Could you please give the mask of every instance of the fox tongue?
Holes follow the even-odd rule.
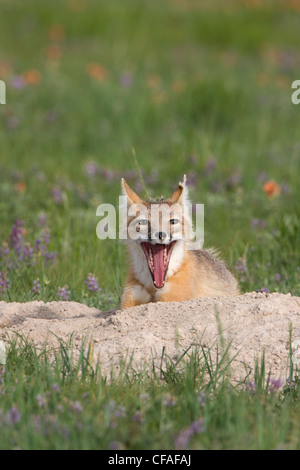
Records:
[[[153,260],[153,273],[155,286],[159,288],[163,287],[164,283],[164,250],[165,246],[162,244],[154,244],[156,245],[151,245]]]

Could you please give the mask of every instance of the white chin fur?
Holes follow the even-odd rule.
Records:
[[[173,247],[173,249],[170,258],[167,274],[166,279],[167,279],[172,276],[175,272],[177,272],[183,260],[184,254],[184,243],[186,243],[182,240],[177,240]]]
[[[152,277],[149,270],[147,261],[143,250],[139,242],[130,241],[128,245],[132,260],[133,264],[134,273],[139,282],[147,288],[151,288],[153,286],[153,282]]]

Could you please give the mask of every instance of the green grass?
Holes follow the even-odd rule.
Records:
[[[24,302],[35,299],[47,301],[58,299],[57,292],[65,286],[69,299],[106,309],[118,307],[126,274],[127,260],[124,248],[117,240],[101,241],[96,238],[96,207],[102,203],[117,204],[122,176],[135,188],[143,192],[137,162],[149,193],[155,195],[170,193],[184,173],[188,174],[191,200],[205,205],[205,246],[216,246],[238,279],[243,292],[262,288],[300,295],[299,128],[299,108],[291,103],[291,83],[298,78],[298,35],[300,19],[295,2],[166,0],[158,3],[150,0],[112,0],[108,2],[93,0],[16,1],[0,0],[0,79],[6,82],[6,105],[0,105],[0,300]],[[173,394],[175,385],[156,385],[146,408],[156,418],[140,430],[136,423],[121,435],[103,433],[94,419],[96,403],[101,424],[105,420],[103,408],[109,392],[117,403],[135,412],[134,401],[145,388],[152,389],[149,382],[124,383],[122,393],[132,396],[132,402],[119,400],[116,389],[100,380],[77,377],[63,388],[67,403],[77,400],[91,387],[91,395],[79,420],[85,433],[96,433],[90,445],[106,447],[112,439],[120,440],[126,447],[173,446],[173,436],[199,416],[204,417],[207,429],[193,445],[206,448],[297,446],[297,407],[294,392],[281,399],[267,393],[253,397],[249,392],[233,390],[227,397],[224,386],[210,389],[217,399],[184,415],[189,395],[177,392],[177,406],[167,411],[161,406],[163,389]],[[59,370],[33,353],[32,371],[27,377],[36,377],[33,394],[47,393]],[[24,395],[23,385],[13,386],[13,371],[24,376],[16,355],[8,361],[6,379],[11,381],[1,410],[5,413]],[[24,434],[21,422],[11,428],[1,445],[13,447],[15,433],[29,442],[14,441],[21,447],[51,445],[43,433],[34,439],[34,424],[31,417],[31,431]],[[67,446],[63,437],[63,420],[74,435],[71,440],[73,447],[86,447],[90,436],[83,438],[75,424],[77,416],[66,411],[53,446]],[[15,220],[23,221],[21,253],[12,249],[11,234]],[[281,193],[268,198],[262,184],[274,180]],[[55,392],[51,392],[42,427],[54,412]],[[94,274],[101,290],[90,292],[85,282],[89,274]],[[44,252],[34,246],[46,229],[50,239]],[[34,417],[35,398],[31,398],[29,415]],[[45,263],[45,254],[54,254],[54,262]],[[203,388],[190,385],[191,396]],[[21,411],[25,425],[27,411],[25,402]],[[96,170],[92,176],[87,170],[91,162]],[[40,366],[42,381],[35,375]],[[9,262],[4,253],[8,247],[10,251]],[[34,252],[26,258],[24,248]],[[172,416],[165,423],[164,412]],[[35,279],[40,286],[33,292]],[[242,420],[249,411],[250,419]]]
[[[2,15],[0,33],[2,47],[0,61],[7,86],[7,104],[0,107],[0,198],[1,214],[0,241],[8,241],[14,219],[24,220],[28,233],[25,238],[32,245],[42,231],[37,222],[39,214],[45,214],[51,237],[51,249],[57,254],[55,264],[43,271],[41,266],[9,274],[13,288],[2,296],[14,300],[29,300],[32,296],[33,279],[47,277],[39,298],[49,300],[56,296],[56,289],[68,284],[73,300],[90,301],[84,282],[89,272],[95,274],[105,296],[102,306],[106,306],[108,297],[113,305],[118,305],[126,272],[126,256],[117,241],[99,241],[96,237],[96,207],[103,202],[117,204],[120,191],[120,177],[129,172],[129,182],[138,188],[141,184],[134,157],[135,153],[149,192],[169,194],[185,172],[190,176],[192,201],[205,204],[205,245],[218,247],[233,271],[240,258],[244,258],[247,266],[246,273],[235,272],[240,277],[242,290],[254,290],[265,286],[272,290],[299,294],[299,230],[298,177],[299,173],[298,108],[291,103],[291,83],[296,78],[297,45],[296,26],[299,19],[291,8],[273,2],[252,9],[233,1],[227,9],[221,2],[198,3],[162,1],[159,8],[150,1],[105,2],[90,1],[82,2],[45,2],[37,7],[36,2],[1,2]],[[24,76],[29,69],[40,73],[38,82],[18,89],[15,84],[16,77]],[[263,181],[273,180],[282,188],[279,197],[268,198],[263,190]],[[87,72],[92,63],[100,64],[105,73],[95,78]],[[94,176],[87,176],[86,164],[93,161],[100,171]],[[61,48],[57,59],[48,56],[51,46]],[[263,220],[263,226],[251,226],[253,219]],[[58,201],[52,194],[59,193]]]
[[[74,361],[71,344],[61,344],[54,354],[45,348],[38,349],[22,336],[7,343],[7,364],[0,371],[1,410],[0,417],[1,438],[0,449],[55,449],[168,450],[233,449],[299,449],[299,390],[298,379],[292,383],[276,385],[264,369],[264,358],[257,364],[254,382],[245,382],[233,386],[228,379],[231,361],[226,350],[218,352],[218,361],[213,361],[209,349],[189,349],[175,362],[163,352],[161,366],[157,365],[144,370],[136,371],[130,365],[130,361],[120,367],[119,372],[112,371],[107,380],[101,376],[101,364],[91,365],[89,358],[89,348],[83,344],[78,361]]]

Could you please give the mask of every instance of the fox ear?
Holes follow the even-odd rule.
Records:
[[[139,196],[131,189],[124,178],[122,178],[121,181],[122,192],[124,196],[126,196],[130,205],[135,204],[142,204],[143,202]]]
[[[178,187],[177,188],[173,193],[170,198],[171,202],[174,203],[178,203],[183,205],[187,200],[188,196],[188,190],[186,184],[186,175],[184,175],[183,178],[183,180],[178,183]]]

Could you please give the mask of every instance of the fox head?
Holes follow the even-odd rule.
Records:
[[[121,179],[122,191],[127,201],[127,239],[132,258],[134,271],[138,280],[147,287],[163,288],[167,279],[179,268],[184,255],[185,245],[193,238],[192,222],[188,202],[188,191],[186,185],[186,175],[169,198],[148,199],[143,200],[130,188],[125,179]]]

